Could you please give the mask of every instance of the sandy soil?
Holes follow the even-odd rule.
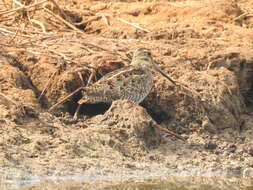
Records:
[[[78,27],[77,31],[69,28],[47,12],[40,9],[32,12],[29,16],[43,24],[46,32],[42,32],[43,27],[33,22],[26,22],[26,17],[19,12],[15,12],[10,15],[0,13],[1,27],[7,30],[0,30],[0,136],[0,173],[7,179],[24,179],[47,176],[83,176],[86,181],[107,180],[147,179],[151,177],[163,178],[171,175],[196,176],[236,176],[253,177],[253,122],[252,116],[253,46],[252,42],[253,30],[253,3],[249,1],[232,1],[228,0],[202,1],[178,0],[170,1],[85,1],[73,0],[58,4],[71,21]],[[175,86],[156,72],[155,77],[155,85],[152,91],[140,106],[124,101],[117,101],[111,105],[82,105],[78,121],[71,119],[81,95],[77,93],[50,113],[50,107],[82,85],[86,85],[92,74],[91,82],[94,82],[107,73],[128,64],[131,52],[138,47],[151,48],[154,58],[161,68],[176,80],[185,84],[194,91],[189,91]],[[158,124],[183,136],[188,141],[184,142],[155,128]],[[56,15],[60,15],[59,10],[49,3],[45,6]],[[126,23],[126,21],[138,24],[141,28]],[[11,7],[0,5],[3,10]]]

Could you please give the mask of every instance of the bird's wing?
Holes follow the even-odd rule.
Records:
[[[95,83],[101,83],[99,82],[105,81],[119,73],[123,72],[122,71],[131,69],[133,67],[130,65],[123,67],[119,69],[112,71],[106,74]]]
[[[147,85],[142,83],[147,80],[145,79],[148,77],[146,72],[144,70],[130,66],[124,69],[120,70],[119,70],[112,75],[106,77],[105,79],[103,78],[96,83],[95,86],[101,86],[99,85],[105,86],[104,94],[108,97],[109,97],[113,100],[122,99],[128,99],[134,101],[138,101],[140,96],[144,94],[145,88],[144,90],[143,86]]]
[[[93,103],[100,102],[110,102],[114,100],[121,99],[130,99],[132,100],[131,96],[134,94],[140,94],[143,89],[138,86],[145,80],[146,76],[146,74],[144,70],[130,66],[129,67],[125,67],[117,70],[108,74],[103,77],[98,81],[89,87],[86,87],[83,92],[83,99],[87,99],[93,102]]]
[[[137,68],[136,68],[130,65],[125,67],[118,69],[109,73],[105,75],[99,80],[94,84],[114,83],[119,83],[116,81],[122,81],[127,79],[125,78],[131,78],[130,74],[131,75],[142,75],[146,73],[141,69]]]

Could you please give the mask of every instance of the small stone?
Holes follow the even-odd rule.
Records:
[[[234,168],[227,168],[226,171],[226,176],[229,176],[227,177],[232,176],[240,176],[242,173],[242,168],[240,167],[236,167]]]
[[[207,142],[204,146],[204,148],[209,150],[213,150],[217,148],[217,144],[211,142]]]
[[[232,153],[234,153],[235,152],[237,148],[236,145],[231,145],[230,147],[229,145],[229,149],[228,147],[226,151]]]
[[[247,169],[246,167],[243,171],[243,177],[248,178],[252,178],[253,176],[253,168],[249,167]]]
[[[252,157],[253,155],[253,146],[250,146],[248,150],[248,152]]]
[[[253,168],[253,157],[248,157],[247,159],[246,157],[247,163],[248,166],[252,166]]]

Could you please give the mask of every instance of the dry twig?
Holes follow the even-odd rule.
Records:
[[[0,11],[0,16],[6,14],[17,12],[17,11],[29,9],[29,8],[37,6],[44,3],[48,1],[49,0],[42,0],[41,2],[35,3],[31,5],[27,6],[23,6],[15,9],[4,11]]]
[[[20,105],[18,103],[7,96],[1,92],[0,91],[0,95],[10,102],[17,106]]]
[[[70,28],[74,30],[79,33],[82,33],[83,35],[83,32],[75,27],[75,26],[61,17],[53,13],[53,12],[48,9],[44,7],[43,9],[48,13],[64,24]]]
[[[13,104],[18,108],[20,107],[23,113],[25,113],[24,107],[20,104],[7,96],[1,92],[0,91],[0,95],[5,98],[5,99]]]
[[[177,134],[174,132],[166,128],[159,126],[161,125],[156,124],[155,127],[161,131],[163,131],[174,136],[179,139],[185,142],[186,142],[186,139],[185,139],[181,136],[178,134]]]
[[[3,4],[4,5],[7,10],[8,8],[8,4],[4,1],[6,0],[2,0]]]
[[[40,95],[38,99],[39,102],[41,98],[44,94],[49,86],[50,83],[52,79],[55,75],[57,73],[57,69],[50,77],[47,82]]]
[[[233,19],[235,21],[245,18],[249,13],[248,12],[244,12],[244,13],[240,15]]]
[[[56,107],[60,105],[66,101],[75,94],[84,88],[85,87],[80,87],[78,88],[74,91],[65,97],[60,101],[52,106],[49,110],[50,111],[51,111],[56,108]]]
[[[40,26],[42,30],[43,33],[46,33],[46,29],[43,23],[37,20],[33,19],[29,19],[30,21],[31,22],[35,24]]]
[[[128,21],[121,18],[118,18],[116,19],[122,22],[132,26],[140,30],[147,32],[151,32],[151,31],[140,26],[138,26],[140,25],[136,23],[132,23]]]
[[[32,38],[34,37],[30,35],[18,34],[16,30],[16,32],[13,32],[4,28],[0,28],[0,32],[1,32],[17,35],[15,36],[20,36],[25,37]]]
[[[89,19],[87,19],[87,20],[80,23],[77,23],[77,25],[83,24],[86,25],[91,22],[94,21],[95,21],[101,18],[103,16],[97,15],[99,16],[95,16]]]
[[[22,7],[26,6],[20,2],[16,0],[12,0],[14,3],[21,7]]]
[[[107,15],[106,17],[103,13],[102,15],[103,20],[105,23],[105,24],[109,26],[110,24],[108,20]]]
[[[67,15],[66,15],[64,11],[62,11],[62,10],[58,4],[57,4],[55,0],[50,0],[55,6],[58,10],[59,11],[61,16],[66,19],[70,22],[71,21]]]

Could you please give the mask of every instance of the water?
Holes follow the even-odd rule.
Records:
[[[59,177],[55,176],[50,176],[42,178],[35,178],[35,177],[19,179],[1,179],[0,189],[3,190],[24,190],[28,189],[33,190],[53,190],[57,189],[64,190],[84,190],[88,189],[115,190],[181,190],[245,190],[253,190],[253,178],[247,178],[225,177],[170,177],[163,179],[152,178],[140,180],[127,180],[115,181],[107,180],[106,178],[98,180],[91,181],[87,181],[87,176],[63,176]]]

